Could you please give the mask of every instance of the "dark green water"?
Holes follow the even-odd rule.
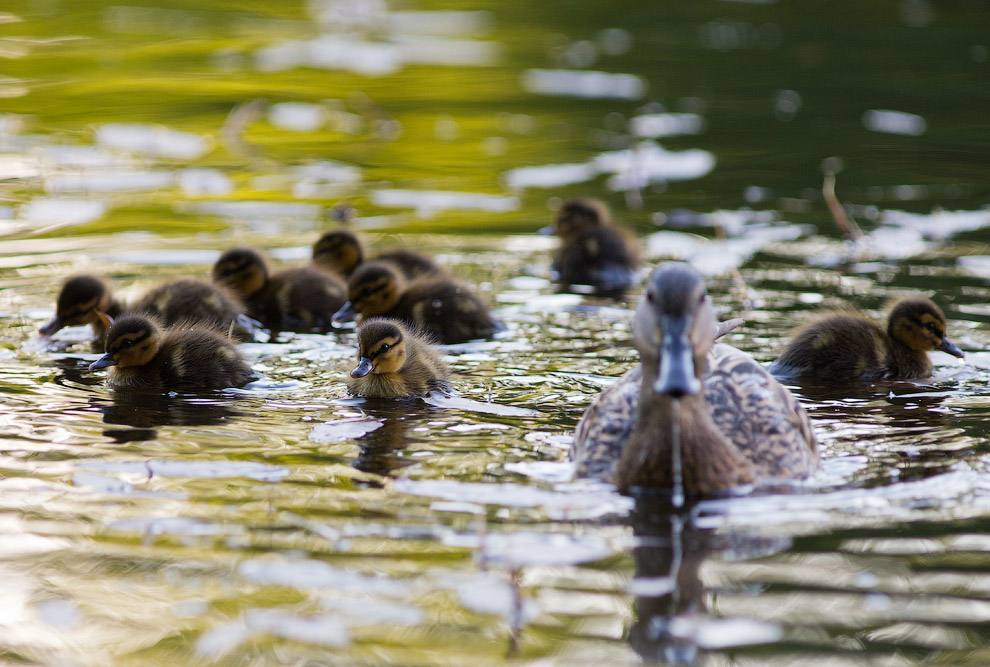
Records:
[[[369,2],[118,5],[9,1],[0,12],[0,352],[0,661],[16,664],[634,664],[651,660],[727,664],[986,664],[990,659],[990,389],[990,248],[990,14],[980,2],[909,1],[872,3],[428,3],[388,7]],[[534,235],[561,198],[599,196],[640,235],[648,259],[687,258],[707,271],[718,311],[748,319],[729,341],[766,363],[794,326],[825,307],[855,304],[878,317],[891,297],[925,293],[942,306],[966,363],[936,353],[933,382],[870,384],[846,388],[795,387],[813,416],[823,452],[823,472],[795,492],[703,502],[673,517],[662,497],[634,503],[605,486],[568,482],[564,460],[570,432],[596,394],[635,361],[630,332],[631,304],[556,293],[546,278],[553,241]],[[355,208],[353,224],[375,249],[403,245],[429,252],[488,299],[510,331],[497,341],[446,348],[461,397],[540,412],[531,417],[401,401],[355,401],[341,382],[353,363],[354,335],[297,335],[277,345],[248,344],[243,349],[265,380],[242,392],[129,400],[111,395],[86,367],[95,357],[82,342],[63,352],[46,352],[37,337],[64,277],[84,271],[103,275],[126,297],[169,277],[204,276],[221,248],[255,244],[285,263],[301,262],[337,204]],[[855,245],[841,241],[821,196],[823,161],[839,167],[836,193],[869,236]],[[586,70],[626,76],[567,79]]]

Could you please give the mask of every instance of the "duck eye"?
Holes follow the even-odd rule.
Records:
[[[933,333],[937,333],[936,327],[934,323],[932,322],[927,322],[925,325],[926,328]]]
[[[388,351],[391,347],[390,345],[386,343],[381,346],[379,351],[381,352],[379,353],[384,353]]]
[[[649,303],[653,303],[655,299],[655,295],[653,291],[647,291],[646,296],[646,298]]]
[[[364,296],[368,296],[372,295],[375,291],[375,289],[370,287],[367,287],[363,292]]]

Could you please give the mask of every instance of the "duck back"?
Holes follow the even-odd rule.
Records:
[[[770,365],[769,372],[778,377],[792,377],[809,376],[829,380],[841,381],[857,379],[876,380],[892,377],[890,339],[877,323],[858,313],[840,313],[826,315],[799,328],[779,358]],[[927,361],[927,355],[923,356],[922,365]],[[930,362],[926,371],[931,371]],[[927,374],[923,372],[914,377]]]
[[[497,327],[486,306],[467,286],[448,279],[421,279],[410,284],[402,294],[397,304],[388,315],[406,321],[419,330],[434,337],[440,342],[446,344],[465,342],[470,340],[491,338]]]
[[[230,292],[223,288],[203,281],[191,279],[182,279],[165,283],[145,293],[129,310],[136,312],[150,313],[163,321],[167,327],[183,323],[198,323],[216,327],[223,331],[233,330],[238,338],[245,340],[250,338],[250,332],[238,323],[245,310],[244,305]]]
[[[566,285],[578,284],[594,286],[603,291],[623,290],[634,282],[637,261],[629,240],[623,232],[613,227],[603,226],[595,226],[584,230],[571,240],[563,243],[557,252],[553,261],[553,269],[557,272],[559,281]]]
[[[340,277],[309,267],[281,270],[270,279],[271,290],[265,294],[276,302],[269,307],[277,313],[281,329],[288,330],[325,332],[331,328],[331,319],[334,313],[342,307],[347,300],[346,286]]]

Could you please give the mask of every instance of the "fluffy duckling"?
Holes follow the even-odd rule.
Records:
[[[114,299],[107,284],[98,277],[90,275],[80,275],[69,278],[65,281],[57,298],[55,317],[38,330],[44,336],[50,336],[66,326],[90,325],[101,349],[106,332],[106,326],[99,312],[116,318],[124,309],[121,303]]]
[[[608,209],[603,202],[591,199],[576,199],[564,203],[558,211],[554,225],[541,231],[545,233],[555,233],[561,240],[552,262],[552,268],[562,286],[567,289],[572,285],[591,285],[600,293],[622,292],[635,282],[635,270],[639,262],[635,246],[628,232],[612,224]]]
[[[888,315],[886,332],[880,325],[858,312],[839,312],[827,314],[798,328],[780,356],[768,369],[777,377],[807,377],[833,381],[864,380],[906,380],[930,377],[932,369],[928,351],[939,350],[960,358],[964,358],[964,353],[946,337],[946,320],[940,308],[930,300],[923,298],[904,298],[894,303]]]
[[[144,388],[173,390],[195,390],[243,386],[256,377],[230,340],[218,331],[202,325],[180,326],[164,329],[156,318],[142,315],[126,315],[109,325],[107,333],[106,354],[90,366],[90,371],[111,367],[106,381],[110,387],[131,389]]]
[[[326,233],[314,244],[312,262],[318,268],[331,271],[349,278],[365,258],[362,246],[356,235],[346,230],[334,230]],[[400,249],[381,253],[375,258],[391,262],[408,280],[432,274],[439,275],[444,272],[433,261],[425,256],[410,250]]]
[[[147,313],[160,318],[167,327],[179,324],[195,323],[213,326],[222,331],[227,332],[239,340],[251,340],[252,328],[245,314],[245,307],[233,293],[221,286],[194,279],[180,279],[167,282],[150,290],[127,309],[132,312]]]
[[[347,383],[349,391],[355,395],[373,397],[402,397],[421,396],[432,390],[446,391],[449,374],[449,369],[427,339],[415,334],[396,320],[385,318],[372,318],[363,323],[358,334],[358,351],[359,363],[350,373]]]
[[[464,342],[475,339],[490,338],[498,328],[484,303],[466,286],[447,278],[427,276],[408,283],[398,268],[389,261],[373,260],[362,264],[351,277],[348,284],[348,301],[334,316],[334,320],[346,320],[360,314],[359,323],[365,319],[376,316],[383,316],[399,319],[445,344]]]
[[[325,332],[330,329],[332,316],[346,302],[346,286],[341,279],[331,274],[309,267],[287,269],[270,275],[264,259],[254,250],[247,248],[237,248],[225,251],[213,266],[213,281],[231,289],[245,302],[249,316],[274,332],[287,330],[308,332],[313,331]]]
[[[746,354],[730,346],[714,342],[720,331],[701,277],[686,264],[671,262],[654,269],[634,317],[634,339],[642,361],[597,398],[578,424],[571,456],[579,476],[592,476],[614,481],[624,492],[634,487],[674,488],[677,478],[675,459],[680,461],[680,478],[685,494],[704,495],[747,484],[806,476],[818,467],[818,447],[808,416],[789,391]]]

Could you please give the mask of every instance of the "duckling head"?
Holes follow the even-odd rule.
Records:
[[[717,322],[703,280],[687,263],[670,262],[661,265],[653,271],[648,281],[646,293],[637,308],[634,321],[634,340],[640,353],[645,373],[655,374],[653,392],[679,398],[685,395],[698,394],[702,388],[701,378],[705,370],[706,356],[714,341],[717,331]]]
[[[351,377],[360,378],[372,373],[380,374],[395,373],[401,369],[405,362],[407,354],[405,339],[407,335],[403,328],[395,321],[376,318],[365,322],[360,329],[358,337],[358,351],[359,363],[350,373]]]
[[[363,252],[359,241],[353,233],[345,230],[335,230],[324,234],[313,246],[312,261],[317,266],[334,271],[344,276],[350,276],[363,260]]]
[[[158,323],[148,317],[140,315],[128,315],[117,320],[108,328],[104,356],[89,366],[89,370],[97,370],[111,366],[126,367],[143,365],[151,361],[158,352],[161,344],[162,330]]]
[[[99,327],[99,313],[106,312],[110,303],[110,291],[101,279],[90,275],[81,275],[70,278],[64,283],[57,300],[55,317],[38,330],[44,336],[52,335],[64,327],[91,324]]]
[[[389,262],[371,261],[362,264],[351,276],[348,283],[348,302],[332,316],[334,322],[351,320],[358,314],[365,318],[383,314],[394,308],[405,288],[404,282],[398,271]]]
[[[930,300],[922,298],[904,298],[894,304],[888,317],[888,335],[913,350],[921,352],[940,350],[960,358],[964,357],[963,352],[946,337],[946,320],[940,308]]]
[[[547,233],[554,233],[564,239],[571,239],[590,228],[608,224],[610,217],[609,211],[604,203],[598,200],[590,199],[574,199],[566,202],[561,206],[556,215],[555,224],[545,229]]]
[[[262,289],[268,280],[268,272],[266,264],[260,254],[249,248],[234,248],[224,252],[213,266],[212,274],[214,282],[226,286],[242,296],[249,296]]]

